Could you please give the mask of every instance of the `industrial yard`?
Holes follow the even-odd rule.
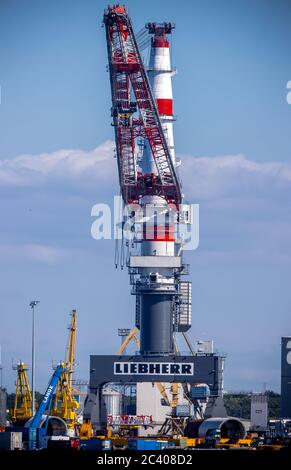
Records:
[[[6,372],[1,363],[0,412],[0,451],[20,451],[24,455],[53,455],[53,451],[63,451],[77,456],[78,464],[87,455],[96,455],[96,464],[117,465],[125,468],[139,464],[191,464],[207,462],[208,451],[217,451],[216,455],[238,455],[264,455],[269,451],[273,455],[282,455],[291,450],[291,337],[283,324],[275,340],[278,344],[275,373],[266,373],[262,365],[256,380],[252,371],[248,375],[261,384],[255,392],[246,387],[248,369],[236,372],[241,384],[237,391],[225,387],[229,353],[216,348],[216,344],[223,348],[222,335],[215,337],[215,329],[194,337],[201,317],[196,310],[198,292],[194,277],[199,277],[200,262],[195,263],[195,256],[204,233],[203,198],[195,200],[192,193],[188,196],[190,165],[186,162],[188,174],[183,173],[183,154],[176,152],[175,137],[176,127],[174,79],[177,71],[172,63],[175,59],[176,18],[158,18],[152,10],[152,19],[139,30],[134,26],[136,19],[125,3],[105,6],[102,21],[103,43],[100,47],[106,60],[98,72],[110,90],[111,101],[107,101],[107,114],[103,117],[112,137],[110,170],[104,170],[104,197],[114,198],[114,228],[106,227],[106,204],[92,210],[91,215],[97,217],[91,228],[91,238],[106,243],[110,232],[114,241],[109,246],[116,273],[113,281],[106,267],[108,253],[101,253],[92,261],[96,295],[116,298],[122,307],[112,315],[118,317],[120,327],[111,333],[119,347],[114,348],[109,335],[112,320],[106,304],[94,307],[99,320],[92,329],[95,341],[85,339],[85,324],[91,322],[77,304],[68,312],[57,309],[59,321],[54,324],[58,344],[63,343],[63,357],[51,360],[51,373],[45,376],[46,388],[42,390],[38,374],[44,363],[44,358],[39,364],[38,317],[44,303],[31,285],[29,305],[24,307],[32,320],[31,339],[20,342],[25,360],[12,358],[13,388],[5,383]],[[48,362],[58,354],[51,331],[43,329],[41,335]],[[219,321],[225,331],[232,327],[233,343],[240,341],[240,324],[221,315]],[[72,274],[83,287],[86,283],[84,272],[78,281],[78,270],[82,263],[78,263]],[[110,290],[104,294],[98,283],[101,276],[105,278]],[[78,185],[72,202],[77,206],[82,204]],[[3,355],[7,346],[14,342],[12,334],[8,341],[1,337]],[[78,368],[86,363],[87,376],[80,378]],[[113,173],[117,186],[111,191],[108,181]],[[130,297],[131,309],[127,315],[124,302]],[[241,342],[247,353],[248,341],[245,336]],[[62,237],[65,242],[71,231],[66,228]],[[75,165],[83,165],[76,156],[72,151]],[[95,245],[90,244],[89,256],[93,256]],[[273,386],[274,375],[281,388]],[[86,175],[93,172],[90,161]],[[63,321],[68,323],[68,331],[62,328]],[[206,284],[207,297],[213,295]],[[99,161],[101,175],[103,162],[102,156]],[[37,171],[37,163],[32,163],[33,171]],[[44,257],[52,256],[52,251],[48,250]],[[56,164],[51,161],[49,171]],[[67,255],[59,256],[65,262]],[[40,178],[37,185],[45,184]],[[188,181],[184,188],[183,177]],[[259,338],[255,344],[260,349]],[[29,277],[29,268],[24,277]],[[27,167],[22,174],[26,177]]]

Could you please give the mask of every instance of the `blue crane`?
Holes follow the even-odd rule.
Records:
[[[31,439],[30,440],[30,449],[36,449],[37,445],[37,431],[40,427],[42,417],[46,410],[50,408],[51,404],[52,397],[55,392],[57,384],[61,377],[62,373],[66,371],[64,364],[60,363],[57,367],[52,376],[45,393],[39,406],[37,411],[28,425],[30,432]]]

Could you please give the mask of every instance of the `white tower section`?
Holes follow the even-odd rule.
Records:
[[[170,43],[165,33],[171,33],[172,25],[168,24],[161,26],[151,23],[147,25],[149,32],[153,34],[151,41],[151,50],[148,71],[149,79],[160,116],[164,133],[170,151],[172,162],[176,165],[174,146],[173,127],[173,103],[172,78],[175,73],[171,68],[170,49]],[[148,144],[146,143],[143,155],[142,166],[143,170],[148,173],[157,173],[156,166],[151,154]]]
[[[145,355],[175,355],[173,334],[177,331],[187,331],[190,327],[189,307],[191,294],[184,294],[190,292],[190,283],[181,282],[180,276],[187,273],[183,264],[181,240],[175,234],[177,223],[177,211],[181,210],[168,203],[161,190],[161,194],[145,194],[140,201],[140,205],[142,212],[142,234],[138,249],[140,255],[136,257],[132,256],[129,260],[129,267],[133,289],[132,293],[136,296],[136,324],[140,330],[141,347],[140,352]],[[168,38],[173,28],[172,23],[148,23],[146,26],[152,36],[151,43],[151,52],[148,73],[150,84],[162,125],[165,139],[169,148],[170,155],[174,168],[176,165],[175,158],[173,132],[173,114],[172,73],[170,58],[170,46]],[[141,165],[143,174],[159,178],[156,165],[146,138]]]

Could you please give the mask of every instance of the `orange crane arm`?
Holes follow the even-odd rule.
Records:
[[[140,348],[140,342],[136,335],[137,335],[138,331],[139,331],[137,327],[134,327],[130,332],[118,350],[116,354],[117,355],[121,355],[123,351],[130,342],[132,340],[133,340],[138,348]],[[166,391],[165,387],[161,383],[155,382],[156,385],[166,404],[169,406],[171,405],[168,397]]]

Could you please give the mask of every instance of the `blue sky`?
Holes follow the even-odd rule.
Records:
[[[229,389],[261,389],[264,383],[278,391],[280,374],[280,335],[291,334],[290,318],[291,302],[291,220],[291,166],[290,162],[291,106],[286,102],[287,83],[291,78],[290,48],[291,40],[291,5],[289,1],[261,0],[148,1],[145,5],[142,1],[125,1],[137,31],[148,21],[174,21],[176,25],[172,41],[173,64],[179,69],[174,81],[175,113],[179,116],[175,126],[176,152],[183,160],[184,190],[189,201],[200,204],[200,245],[198,251],[187,253],[193,284],[193,340],[213,338],[218,349],[227,352],[225,386]],[[78,377],[88,377],[89,353],[112,353],[118,348],[117,327],[133,326],[134,300],[129,293],[128,274],[114,270],[114,243],[110,241],[95,241],[90,237],[91,209],[96,202],[112,202],[113,195],[118,193],[116,162],[113,158],[113,132],[110,123],[110,92],[106,61],[105,31],[101,27],[103,10],[108,2],[72,0],[2,0],[0,4],[0,80],[1,88],[0,123],[0,281],[1,341],[5,383],[11,391],[15,380],[10,362],[22,359],[30,363],[30,320],[29,302],[33,297],[42,301],[38,307],[38,388],[43,388],[51,372],[51,361],[62,358],[65,348],[69,310],[76,307],[78,311]]]

